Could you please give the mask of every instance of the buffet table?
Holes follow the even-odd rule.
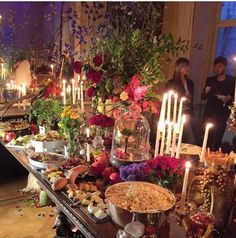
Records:
[[[56,192],[51,188],[51,184],[46,180],[41,172],[31,167],[28,161],[26,154],[22,151],[8,148],[1,142],[2,146],[4,146],[14,158],[20,162],[28,171],[34,175],[38,183],[43,190],[47,193],[50,198],[58,207],[69,219],[72,223],[78,227],[85,237],[90,238],[94,237],[103,238],[110,238],[114,237],[115,238],[119,227],[112,222],[111,220],[107,222],[99,224],[94,223],[90,217],[86,214],[79,208],[74,208],[72,205],[73,203],[62,191]],[[160,229],[158,233],[160,238],[176,238],[176,234],[178,234],[178,237],[185,237],[185,230],[177,225],[176,223],[172,222],[168,223]]]

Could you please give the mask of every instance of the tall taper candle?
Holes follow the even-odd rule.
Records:
[[[171,157],[174,157],[176,150],[176,137],[177,129],[178,125],[176,124],[174,124],[173,129],[172,145],[171,148]]]
[[[167,121],[170,122],[171,108],[171,99],[173,92],[171,89],[168,93],[168,101],[167,116]]]
[[[191,165],[191,164],[188,160],[185,165],[185,171],[183,183],[181,198],[180,203],[180,208],[179,210],[180,214],[183,214],[184,212],[185,203],[187,191],[188,181],[189,176],[189,172]]]
[[[81,82],[81,111],[84,112],[84,100],[83,87],[83,79]]]
[[[62,80],[63,88],[62,87],[63,97],[63,105],[66,105],[66,80]]]
[[[181,124],[181,120],[183,107],[183,104],[186,99],[185,97],[182,97],[180,101],[178,114],[178,118],[177,122],[178,126],[178,132],[179,132]]]
[[[87,146],[86,151],[87,162],[88,162],[92,161],[90,159],[90,145],[88,142],[86,148]]]
[[[71,80],[72,88],[72,103],[74,106],[75,102],[75,80],[73,79]]]
[[[160,155],[163,156],[164,154],[165,141],[166,127],[166,126],[168,122],[167,121],[163,123],[163,130],[161,136],[161,140]]]
[[[177,105],[178,95],[176,92],[174,95],[174,104],[173,119],[173,123],[176,123],[177,109]]]
[[[165,117],[166,108],[166,104],[168,96],[168,95],[166,92],[163,96],[162,104],[160,114],[159,120],[157,124],[156,136],[155,149],[155,154],[154,152],[155,157],[158,155],[159,151],[160,141],[161,127],[163,126]]]
[[[205,155],[207,144],[209,132],[210,128],[214,126],[213,125],[212,123],[207,123],[205,129],[204,137],[203,142],[202,148],[200,156],[200,162],[205,162]]]
[[[171,122],[169,122],[167,128],[168,128],[167,131],[166,147],[166,154],[169,154],[170,150],[171,140],[172,133],[172,129],[173,123]]]
[[[163,96],[162,104],[161,109],[159,120],[159,122],[163,123],[165,120],[166,108],[166,104],[168,97],[168,93],[165,93]]]
[[[182,141],[182,137],[183,133],[184,125],[186,121],[186,115],[183,115],[181,120],[181,124],[179,132],[179,136],[176,150],[176,158],[179,158],[180,154],[180,150]]]

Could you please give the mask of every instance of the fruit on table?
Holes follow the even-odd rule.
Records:
[[[104,169],[102,176],[103,174],[104,179],[109,180],[111,174],[115,172],[116,172],[114,168],[112,167],[107,167],[106,169],[105,167],[105,171]]]
[[[106,167],[107,166],[106,163],[102,162],[94,162],[91,166],[91,168],[92,172],[96,175],[102,175],[102,174]]]
[[[109,178],[110,185],[111,184],[113,184],[118,183],[122,181],[120,177],[119,173],[115,172],[111,174]]]
[[[63,188],[67,185],[68,181],[68,179],[63,177],[60,177],[54,181],[52,185],[52,189],[55,191],[61,190]]]
[[[13,132],[8,132],[6,135],[5,139],[8,143],[9,142],[14,139],[16,139],[16,134]]]

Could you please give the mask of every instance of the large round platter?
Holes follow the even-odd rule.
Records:
[[[37,153],[36,153],[28,155],[28,159],[30,164],[35,167],[41,169],[45,169],[49,166],[56,166],[60,164],[61,163],[66,160],[64,156],[59,154],[53,153],[43,152],[39,152]],[[52,156],[56,159],[53,159],[53,161],[48,160],[48,162],[40,161],[36,160],[37,156]]]
[[[8,132],[13,131],[17,131],[24,130],[29,128],[29,126],[28,122],[24,121],[10,121],[6,122],[0,122],[0,130],[3,131]]]
[[[158,185],[146,182],[122,182],[111,186],[106,190],[105,195],[108,200],[116,206],[123,209],[127,210],[131,212],[144,213],[156,213],[166,211],[170,209],[174,206],[175,202],[175,197],[173,193],[166,189]]]
[[[111,213],[111,217],[114,222],[120,226],[124,227],[128,223],[132,222],[133,216],[135,212],[137,220],[144,224],[148,224],[149,217],[151,216],[155,219],[158,219],[162,212],[166,211],[170,209],[174,206],[175,202],[175,198],[173,194],[169,191],[157,185],[149,183],[143,182],[124,182],[113,185],[106,190],[105,195],[108,201]],[[161,203],[166,203],[166,206],[160,206]],[[146,209],[142,209],[142,207],[146,206]],[[140,206],[140,208],[136,206]]]

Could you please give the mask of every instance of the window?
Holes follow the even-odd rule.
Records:
[[[218,19],[216,27],[217,27],[217,40],[215,53],[215,57],[220,56],[224,56],[227,58],[228,62],[228,67],[227,72],[228,74],[236,76],[236,75],[234,75],[236,72],[236,63],[233,59],[236,55],[236,43],[235,45],[236,39],[236,2],[222,2],[221,5],[219,17],[221,19]]]

